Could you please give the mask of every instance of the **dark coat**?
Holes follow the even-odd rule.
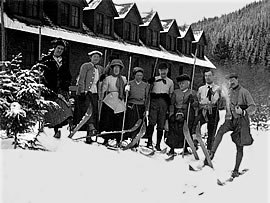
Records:
[[[44,57],[43,57],[41,63],[47,66],[43,68],[44,72],[43,76],[44,76],[43,80],[43,84],[52,91],[57,94],[59,93],[68,92],[71,81],[71,75],[67,62],[63,56],[62,62],[62,66],[58,68],[57,62],[54,59],[52,54],[49,55]]]

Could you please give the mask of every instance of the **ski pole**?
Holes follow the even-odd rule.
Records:
[[[192,72],[191,85],[190,84],[191,94],[192,92],[194,81],[195,71],[196,63],[197,49],[196,47],[194,58],[194,63]],[[188,105],[187,118],[187,127],[189,123],[189,119],[191,104],[189,101]],[[182,158],[184,158],[184,151],[186,143],[186,138],[184,138],[183,150],[182,154]]]
[[[120,147],[121,145],[121,144],[123,140],[124,130],[123,132],[124,128],[125,122],[126,113],[126,109],[128,96],[128,92],[127,90],[125,97],[125,107],[123,119],[122,126],[122,130],[120,142]],[[131,67],[132,57],[130,54],[129,63],[128,74],[127,85],[129,85],[130,77]]]

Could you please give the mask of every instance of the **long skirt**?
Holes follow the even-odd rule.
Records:
[[[56,98],[55,101],[59,106],[61,108],[58,108],[48,109],[48,111],[44,116],[45,125],[49,127],[50,128],[59,127],[59,128],[67,124],[68,119],[72,118],[73,116],[72,110],[68,103],[67,102],[59,98]]]
[[[145,111],[145,105],[129,104],[127,105],[127,109],[125,121],[125,129],[129,129],[133,127],[139,119],[142,119]],[[125,134],[124,138],[126,139],[130,137],[130,138],[134,138],[137,134],[139,132],[140,128],[139,127],[136,131],[128,133]]]
[[[105,131],[117,131],[122,130],[122,125],[124,112],[119,113],[115,114],[113,109],[112,109],[107,105],[104,102],[102,105],[100,120],[99,126],[100,132]],[[121,133],[116,133],[112,134],[105,135],[102,137],[106,140],[113,139],[117,139],[115,140],[120,141],[121,137]]]

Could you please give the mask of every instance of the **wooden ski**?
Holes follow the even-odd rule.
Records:
[[[189,145],[196,160],[199,160],[199,156],[198,155],[192,139],[190,134],[188,126],[186,121],[184,121],[183,129],[183,133],[185,137],[185,139]]]
[[[196,140],[199,142],[200,146],[201,147],[207,161],[209,166],[212,168],[213,168],[213,165],[209,155],[208,151],[205,146],[203,141],[202,138],[200,130],[201,128],[200,123],[198,123],[198,125],[196,127]]]

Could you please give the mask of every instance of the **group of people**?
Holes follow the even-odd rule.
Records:
[[[164,135],[166,120],[170,124],[164,140],[170,148],[169,154],[175,154],[175,148],[183,148],[183,153],[188,154],[188,144],[184,144],[185,140],[183,129],[184,122],[187,122],[191,135],[196,133],[196,125],[207,123],[207,128],[208,132],[206,146],[212,159],[224,135],[227,131],[233,131],[232,135],[232,139],[235,144],[237,149],[236,164],[234,170],[235,177],[237,176],[243,155],[243,146],[252,144],[252,138],[250,133],[248,116],[255,112],[255,104],[248,90],[239,85],[238,74],[232,74],[228,75],[229,94],[224,103],[221,87],[214,83],[214,73],[211,69],[204,72],[205,85],[201,86],[197,92],[190,88],[192,80],[188,75],[183,74],[176,78],[179,89],[174,88],[174,82],[168,76],[168,67],[166,63],[160,63],[158,66],[158,76],[150,78],[147,82],[143,81],[144,73],[144,69],[140,67],[135,67],[132,71],[134,79],[129,81],[122,74],[125,67],[123,63],[120,59],[112,59],[106,68],[99,65],[101,59],[103,55],[100,51],[93,51],[88,53],[89,61],[81,65],[79,74],[77,80],[77,88],[74,112],[71,112],[65,101],[68,101],[68,90],[71,80],[70,72],[62,55],[66,47],[64,40],[58,39],[54,44],[54,49],[50,55],[45,57],[42,61],[46,67],[44,70],[44,84],[54,93],[48,96],[48,98],[57,102],[61,108],[56,111],[49,112],[45,115],[45,119],[49,126],[55,128],[55,137],[60,137],[59,127],[69,123],[73,126],[79,123],[90,104],[92,108],[92,115],[82,129],[87,131],[86,143],[91,144],[93,141],[91,137],[102,131],[119,131],[133,127],[138,120],[148,116],[148,121],[145,136],[147,140],[147,147],[154,148],[152,139],[155,126],[157,131],[157,137],[155,147],[156,150],[161,150],[160,146]],[[226,109],[226,120],[221,126],[216,134],[219,117],[219,110],[223,108]],[[107,145],[110,139],[114,139],[119,143],[121,139],[121,132],[108,135],[104,135],[104,144]],[[124,140],[129,137],[133,138],[138,131],[131,133],[125,133]],[[196,139],[194,143],[197,148]],[[124,101],[127,96],[127,102]]]

